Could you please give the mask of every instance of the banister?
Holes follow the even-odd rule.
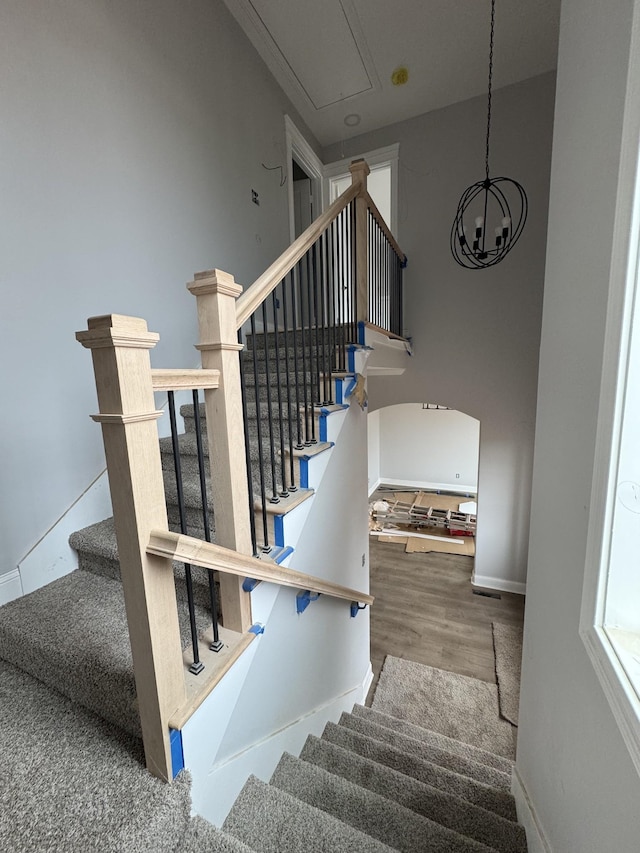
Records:
[[[407,257],[398,244],[375,203],[369,194],[367,193],[365,197],[369,210],[377,222],[398,257],[404,261]]]
[[[209,389],[218,389],[220,380],[220,371],[216,369],[151,369],[152,382],[154,391]]]
[[[349,601],[355,601],[371,605],[374,600],[373,596],[326,580],[274,564],[268,563],[203,540],[165,530],[154,529],[150,533],[147,553],[242,577],[249,576],[255,579],[273,583],[297,589],[304,589]]]
[[[305,230],[237,300],[236,306],[237,314],[237,328],[241,327],[279,283],[294,267],[347,205],[358,196],[360,189],[359,184],[352,184],[338,199]]]

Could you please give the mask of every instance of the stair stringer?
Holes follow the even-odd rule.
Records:
[[[365,699],[371,680],[368,609],[351,618],[349,602],[323,596],[300,615],[296,611],[296,591],[262,582],[251,594],[254,617],[265,629],[181,730],[185,765],[192,777],[192,810],[216,825],[220,825],[250,773],[267,781],[284,751],[297,755],[309,733],[320,734],[327,722],[338,720],[342,712]],[[290,525],[283,519],[286,544],[295,547],[288,561],[292,568],[368,592],[369,575],[368,556],[366,412],[353,401],[348,408],[329,415],[332,448],[309,461],[322,473],[313,495],[291,513]]]

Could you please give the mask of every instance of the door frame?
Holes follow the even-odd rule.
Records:
[[[320,159],[289,116],[285,114],[285,134],[286,166],[288,190],[289,219],[290,237],[292,243],[295,238],[294,204],[293,193],[293,170],[292,161],[295,160],[311,180],[312,194],[315,209],[314,213],[315,219],[326,208],[326,202],[324,172],[324,168]]]

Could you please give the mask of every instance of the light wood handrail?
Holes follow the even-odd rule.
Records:
[[[213,389],[218,389],[220,380],[220,371],[215,369],[151,369],[152,382],[154,391]]]
[[[406,260],[405,254],[400,247],[392,234],[383,217],[370,195],[367,193],[366,198],[367,204],[369,209],[397,255],[402,261]]]
[[[359,193],[360,189],[357,184],[353,184],[291,244],[291,245],[237,300],[237,328],[241,327],[252,314],[306,253],[333,221]]]
[[[199,539],[165,530],[154,530],[150,532],[149,543],[146,550],[148,554],[165,557],[209,569],[244,577],[248,577],[289,587],[328,595],[348,601],[355,601],[371,605],[374,600],[373,596],[323,579],[256,559]]]

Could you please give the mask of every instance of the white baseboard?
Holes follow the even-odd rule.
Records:
[[[23,595],[31,592],[69,573],[77,568],[77,556],[68,543],[69,536],[74,532],[90,524],[108,517],[112,514],[107,475],[104,471],[88,488],[36,544],[20,562],[18,567]]]
[[[368,494],[369,497],[376,491],[381,484],[381,482],[380,478],[378,478],[373,485],[369,487]]]
[[[523,781],[515,764],[512,773],[512,785],[511,792],[515,799],[518,821],[525,829],[527,839],[528,853],[553,853],[529,796]]]
[[[364,679],[363,680],[361,690],[361,698],[355,700],[357,704],[364,704],[366,700],[370,688],[374,678],[374,675],[371,663],[369,663],[368,669]]]
[[[522,582],[517,582],[491,576],[479,575],[474,573],[471,580],[472,585],[480,588],[513,593],[521,595],[526,595],[526,583]]]
[[[473,495],[477,495],[477,485],[472,485],[456,483],[439,483],[428,481],[392,479],[381,477],[378,484],[382,486],[395,486],[432,491],[444,491],[458,493],[465,495],[469,494]]]
[[[13,600],[22,596],[23,593],[19,570],[17,568],[0,576],[0,606],[4,605]]]

